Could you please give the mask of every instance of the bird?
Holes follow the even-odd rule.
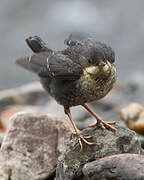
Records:
[[[88,141],[91,136],[84,136],[78,128],[75,123],[72,117],[70,109],[71,107],[81,105],[96,119],[96,123],[89,126],[90,127],[100,126],[103,130],[106,128],[116,133],[116,128],[111,125],[117,123],[114,121],[106,122],[89,107],[87,103],[98,100],[102,98],[107,95],[112,88],[117,78],[115,63],[115,53],[113,49],[109,46],[105,44],[98,41],[87,33],[77,32],[72,32],[64,42],[66,46],[66,48],[60,51],[56,51],[51,49],[47,45],[40,37],[36,36],[31,36],[25,39],[27,44],[33,53],[31,56],[22,57],[17,59],[16,62],[17,64],[26,69],[37,74],[44,89],[60,104],[64,107],[64,111],[70,120],[74,130],[73,136],[77,137],[81,150],[84,142],[88,145],[96,145],[97,143]]]

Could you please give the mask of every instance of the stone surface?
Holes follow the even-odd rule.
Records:
[[[14,180],[40,180],[44,179],[50,175],[54,171],[56,166],[57,158],[59,154],[65,151],[67,143],[69,142],[69,138],[72,131],[67,121],[68,120],[51,115],[47,115],[27,113],[18,113],[12,117],[11,122],[9,125],[8,130],[6,134],[1,148],[0,155],[0,179],[9,180],[9,179]]]
[[[84,175],[87,180],[140,180],[144,179],[144,157],[143,155],[131,154],[118,154],[120,155],[107,156],[109,157],[102,158],[98,160],[88,163],[84,165],[83,170]]]
[[[115,134],[109,130],[103,130],[98,127],[92,128],[88,128],[82,131],[82,134],[86,135],[90,135],[95,136],[90,140],[101,144],[98,146],[89,146],[85,144],[83,144],[83,149],[81,152],[78,142],[76,138],[72,140],[67,149],[58,159],[56,176],[58,180],[69,180],[74,179],[72,178],[79,179],[82,175],[82,169],[83,165],[94,160],[104,157],[117,154],[128,153],[139,154],[143,154],[143,150],[141,147],[140,143],[137,139],[135,135],[135,132],[132,131],[127,128],[121,126],[115,125],[117,129],[117,133]]]
[[[130,103],[129,105],[121,109],[120,113],[121,119],[125,122],[128,127],[129,128],[142,135],[144,135],[144,107],[143,107],[140,105],[136,103]]]

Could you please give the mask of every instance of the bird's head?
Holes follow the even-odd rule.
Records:
[[[109,74],[110,70],[113,65],[114,61],[114,53],[113,51],[109,52],[104,51],[104,49],[100,48],[92,48],[90,49],[89,49],[86,55],[87,63],[86,71],[90,74],[95,75],[96,75],[100,74],[105,76],[105,75]]]

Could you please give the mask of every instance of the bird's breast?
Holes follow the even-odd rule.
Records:
[[[108,66],[105,66],[101,68],[96,67],[98,66],[93,66],[86,68],[83,72],[83,74],[79,80],[77,84],[77,89],[79,89],[83,95],[83,99],[84,99],[88,102],[92,101],[97,100],[103,97],[112,89],[113,85],[116,80],[116,70],[114,66],[112,65],[109,66],[109,63]]]

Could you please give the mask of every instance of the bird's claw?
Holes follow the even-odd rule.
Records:
[[[92,124],[89,126],[87,127],[94,127],[99,126],[103,129],[108,128],[113,131],[116,132],[116,128],[111,125],[116,124],[116,122],[115,121],[105,122],[102,120],[97,120],[97,122],[93,124]]]
[[[72,135],[72,139],[73,138],[77,136],[79,144],[80,144],[81,150],[83,149],[82,141],[87,144],[91,146],[96,145],[100,146],[99,145],[101,144],[95,142],[91,142],[87,141],[89,139],[95,136],[86,136],[82,135],[79,133],[80,134],[74,133]]]

